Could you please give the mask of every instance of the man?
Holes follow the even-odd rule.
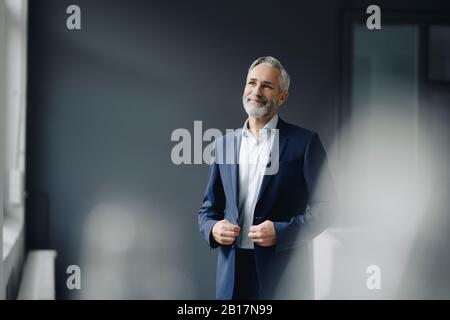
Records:
[[[209,179],[198,218],[200,231],[211,248],[219,248],[216,281],[216,298],[221,299],[274,299],[281,278],[295,248],[307,243],[329,225],[331,214],[330,206],[334,199],[325,151],[316,133],[287,123],[278,117],[278,112],[289,96],[289,75],[278,60],[272,57],[260,57],[249,68],[243,96],[243,104],[248,116],[243,129],[216,140],[209,175]],[[275,160],[277,167],[276,173],[268,173],[268,169]],[[225,161],[225,156],[229,160],[230,149],[233,161]]]

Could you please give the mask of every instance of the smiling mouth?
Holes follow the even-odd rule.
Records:
[[[248,99],[255,102],[256,102],[260,104],[263,104],[265,102],[253,99]]]

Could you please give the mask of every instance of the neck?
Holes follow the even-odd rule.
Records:
[[[276,115],[276,111],[265,116],[260,118],[256,118],[249,116],[248,121],[249,128],[252,133],[257,136],[258,136],[259,132],[260,129],[264,128],[264,126]]]

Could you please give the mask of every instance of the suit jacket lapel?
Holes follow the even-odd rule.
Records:
[[[278,164],[281,159],[282,155],[288,139],[287,137],[285,125],[284,121],[280,118],[279,117],[277,126],[279,138],[278,151]],[[265,174],[262,181],[258,195],[257,201],[256,206],[260,200],[260,199],[268,185],[274,175],[275,174]],[[271,158],[275,155],[276,157],[276,141],[274,140],[271,152],[271,154],[270,158]],[[266,167],[266,172],[268,171]]]
[[[234,160],[230,167],[231,171],[231,177],[233,193],[235,199],[235,203],[237,210],[238,213],[239,209],[239,182],[238,178],[239,170],[239,158],[240,148],[242,136],[242,129],[238,129],[236,130],[235,130],[233,143],[234,145]]]

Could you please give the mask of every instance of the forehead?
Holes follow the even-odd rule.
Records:
[[[272,83],[277,83],[279,82],[279,78],[280,72],[277,68],[272,66],[268,64],[263,63],[258,65],[248,72],[247,79],[256,79],[260,81],[268,81]]]

